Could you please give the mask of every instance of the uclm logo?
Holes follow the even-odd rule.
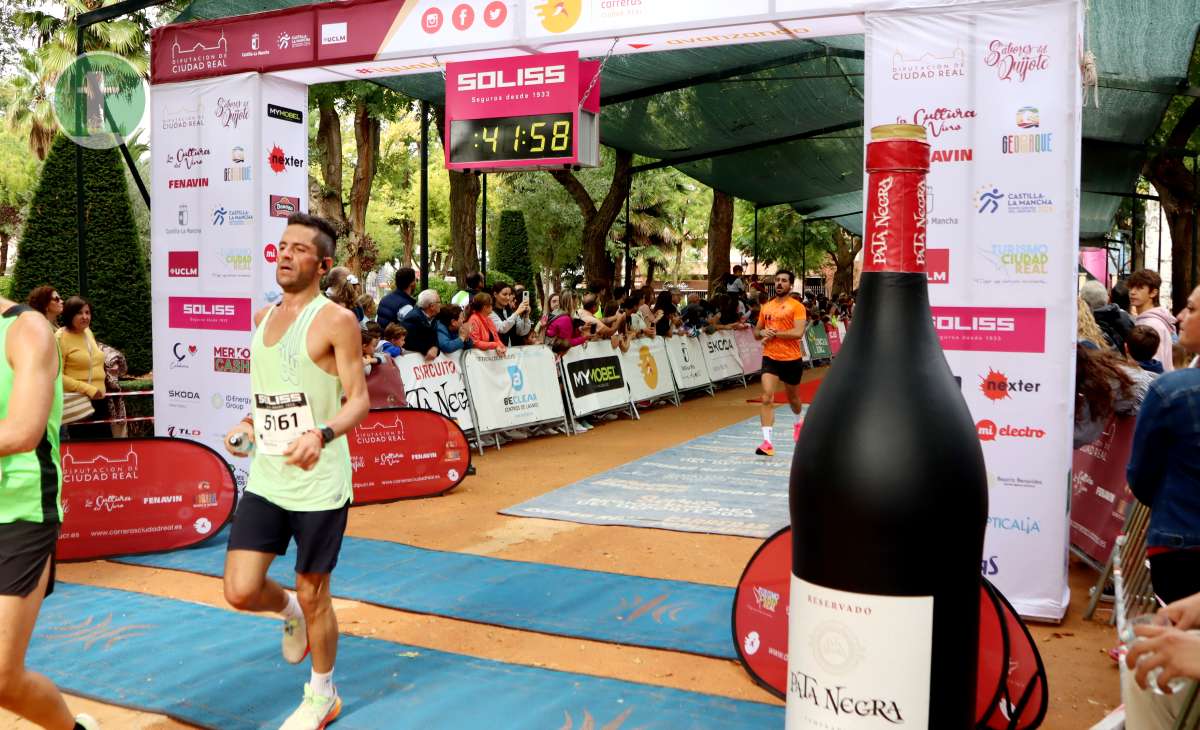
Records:
[[[925,255],[928,284],[949,284],[950,280],[949,249],[926,249]]]
[[[557,85],[566,82],[565,66],[561,64],[556,65],[522,68],[518,68],[514,74],[503,69],[461,73],[457,80],[457,89],[461,92],[480,90]]]
[[[934,324],[944,350],[992,352],[1043,353],[1045,348],[1046,311],[1041,308],[950,307],[932,307]]]
[[[198,278],[199,251],[168,251],[168,276],[172,278]]]
[[[169,326],[173,329],[193,329],[239,331],[250,331],[252,301],[248,298],[169,297]]]

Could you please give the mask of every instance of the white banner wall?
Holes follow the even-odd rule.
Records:
[[[630,403],[630,396],[621,358],[622,353],[608,341],[601,340],[570,348],[560,360],[567,390],[575,416],[584,416],[594,413],[628,407]]]
[[[557,375],[557,365],[549,348],[541,345],[508,348],[504,356],[492,351],[469,350],[462,358],[462,367],[468,386],[478,432],[487,433],[531,424],[564,419],[565,412]]]
[[[709,386],[711,382],[704,361],[703,352],[697,338],[679,336],[665,337],[665,345],[672,375],[678,390],[682,391]]]
[[[467,431],[473,428],[466,386],[461,369],[461,351],[449,355],[441,354],[432,361],[426,362],[423,356],[418,354],[406,354],[397,360],[404,386],[407,406],[436,411],[456,421],[462,430]]]
[[[982,569],[1024,616],[1060,621],[1068,604],[1067,572],[1069,475],[1072,437],[1080,124],[1079,33],[1078,4],[1072,0],[1052,0],[934,11],[868,14],[866,126],[901,122],[925,125],[933,152],[929,188],[928,268],[934,316],[951,369],[959,376],[981,440],[989,474],[989,520]]]
[[[277,301],[279,293],[274,283],[274,245],[285,227],[284,219],[266,214],[271,197],[286,190],[297,211],[306,208],[307,91],[304,86],[248,73],[206,81],[154,86],[151,93],[152,117],[152,283],[156,435],[190,438],[210,446],[229,459],[243,485],[248,462],[228,457],[221,444],[226,431],[250,410],[249,347],[254,310],[269,301]],[[287,146],[300,162],[273,173],[270,149]],[[281,122],[267,115],[280,106],[301,113],[301,122]]]
[[[722,330],[711,334],[701,333],[699,339],[709,377],[714,383],[733,378],[741,378],[744,374],[735,339],[729,331]]]
[[[637,402],[674,395],[674,388],[667,359],[666,343],[663,337],[634,339],[631,343],[629,350],[621,355],[622,364],[632,401]]]

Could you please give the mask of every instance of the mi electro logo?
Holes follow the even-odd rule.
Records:
[[[515,80],[506,78],[506,70],[472,72],[460,74],[457,81],[457,87],[459,92],[521,87],[544,86],[565,83],[565,65],[523,68],[517,69]]]
[[[1041,429],[1030,427],[1023,427],[1008,425],[998,426],[994,421],[985,419],[976,423],[978,436],[981,441],[995,441],[1000,438],[1043,439],[1047,433]]]

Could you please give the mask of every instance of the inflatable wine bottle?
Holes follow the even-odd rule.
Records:
[[[925,263],[926,183],[930,154],[923,126],[889,125],[872,129],[867,151],[868,187],[863,271],[854,319],[839,354],[809,410],[792,465],[790,491],[793,558],[790,599],[787,710],[787,730],[828,730],[902,727],[965,730],[974,726],[981,560],[987,512],[986,472],[976,429],[934,329],[928,297]]]

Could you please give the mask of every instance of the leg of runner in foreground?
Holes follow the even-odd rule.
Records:
[[[803,373],[803,357],[800,340],[803,336],[806,322],[806,312],[803,305],[790,296],[794,278],[790,271],[782,270],[775,275],[775,297],[762,307],[754,329],[755,338],[764,340],[764,351],[761,380],[763,391],[760,414],[764,442],[754,452],[759,455],[774,456],[773,431],[775,406],[774,399],[781,382],[785,387],[792,410],[798,416],[801,410],[798,388]],[[798,435],[800,425],[798,419],[793,429],[793,438]]]
[[[225,598],[237,610],[278,612],[284,618],[282,650],[286,662],[298,663],[311,652],[312,672],[301,702],[280,730],[321,730],[338,717],[342,704],[333,682],[338,630],[330,593],[330,575],[337,562],[352,496],[350,457],[346,435],[367,415],[369,404],[362,365],[360,329],[354,313],[327,300],[319,291],[320,276],[333,266],[336,234],[325,220],[303,214],[292,215],[278,246],[277,281],[284,293],[280,302],[256,313],[251,349],[252,413],[226,434],[226,446],[233,453],[243,455],[252,449],[251,469],[245,493],[238,506],[229,540],[224,579]],[[265,576],[275,556],[284,554],[292,537],[297,541],[295,595]]]
[[[57,345],[44,317],[32,309],[0,297],[0,344],[5,354],[0,360],[0,707],[49,730],[99,730],[96,720],[86,715],[72,717],[60,692],[47,677],[24,668],[25,655],[43,599],[54,590],[55,548],[62,519],[61,496],[60,434],[62,402],[61,364]]]

